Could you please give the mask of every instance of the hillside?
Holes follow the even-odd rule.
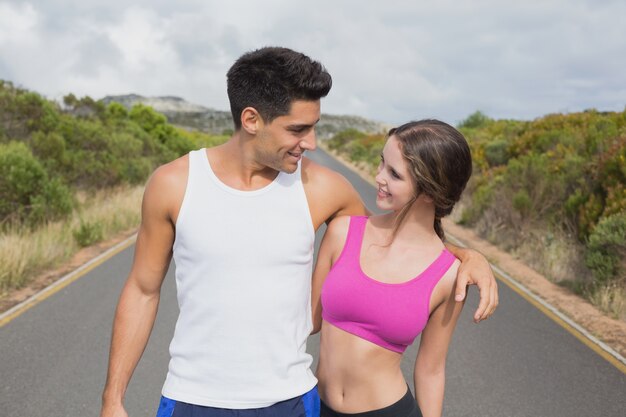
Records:
[[[107,96],[100,100],[105,106],[115,101],[130,110],[135,104],[142,104],[153,108],[167,117],[168,122],[181,127],[188,128],[212,134],[222,134],[233,130],[233,125],[231,112],[212,109],[188,102],[181,98],[172,96],[154,97],[145,97],[134,94],[127,95]],[[368,133],[378,133],[389,128],[384,124],[356,116],[322,114],[321,119],[316,128],[317,135],[321,139],[326,139],[341,131],[351,128]]]
[[[142,185],[155,168],[194,149],[224,142],[228,137],[186,131],[167,123],[165,116],[146,106],[138,105],[129,110],[117,103],[105,105],[88,97],[78,99],[72,94],[65,96],[62,105],[33,92],[14,86],[11,82],[0,80],[0,266],[0,297],[27,284],[33,275],[65,260],[81,247],[96,243],[138,224]]]
[[[614,317],[626,320],[626,112],[601,112],[590,110],[584,112],[568,114],[552,114],[531,121],[493,120],[478,112],[469,116],[458,128],[467,138],[472,151],[473,173],[461,201],[455,209],[454,220],[472,228],[482,237],[522,260],[555,282],[580,294]],[[362,167],[369,173],[375,172],[385,140],[384,135],[370,135],[353,130],[342,132],[324,143],[331,149]]]

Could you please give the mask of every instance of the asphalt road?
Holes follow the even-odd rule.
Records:
[[[501,304],[494,317],[478,325],[472,323],[471,316],[478,303],[476,291],[472,290],[454,337],[448,359],[444,415],[451,417],[477,416],[494,417],[622,417],[626,416],[626,375],[609,363],[506,286],[500,285]],[[96,268],[80,279],[21,315],[0,329],[0,417],[71,417],[98,416],[101,392],[105,379],[112,320],[115,306],[132,259],[132,246]],[[177,311],[173,274],[171,268],[164,285],[159,313],[150,341],[127,392],[126,405],[131,417],[154,416],[168,364],[168,346],[173,332]],[[370,208],[374,208],[375,189],[347,170],[321,151],[317,151],[309,157],[344,173],[359,191]],[[407,382],[412,380],[412,369],[418,342],[405,352],[403,366]],[[317,338],[311,337],[308,349],[317,356]]]

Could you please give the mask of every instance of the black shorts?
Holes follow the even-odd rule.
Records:
[[[399,401],[389,406],[380,409],[357,413],[343,413],[337,412],[328,407],[322,400],[321,405],[321,412],[320,417],[422,417],[422,414],[416,401],[411,392],[407,386],[407,392]]]

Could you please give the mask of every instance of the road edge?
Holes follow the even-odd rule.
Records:
[[[626,374],[626,358],[610,346],[591,334],[590,331],[560,311],[554,306],[533,292],[528,288],[494,263],[490,261],[490,263],[498,280],[506,285],[552,320],[571,334],[596,353],[623,373]],[[363,180],[375,186],[372,178],[366,172],[322,145],[319,147],[324,150],[327,154],[363,179]],[[446,232],[446,237],[450,239],[455,244],[459,246],[466,247],[462,240]]]
[[[626,374],[626,359],[618,352],[594,336],[589,331],[525,286],[492,262],[489,262],[497,278],[515,292],[587,346],[614,366],[623,373]],[[445,235],[450,240],[457,246],[467,247],[461,240],[450,234]]]
[[[587,346],[614,366],[626,375],[626,359],[618,352],[594,336],[586,329],[518,281],[492,262],[490,264],[495,272],[498,279]],[[137,233],[129,237],[103,252],[30,297],[11,308],[0,315],[0,329],[25,312],[80,278],[90,271],[130,246],[136,241]],[[358,175],[367,182],[371,184],[373,180],[352,164],[329,150],[324,149],[330,156]],[[459,246],[466,246],[461,240],[447,233],[447,237]]]
[[[0,329],[25,312],[69,285],[109,259],[131,246],[136,240],[137,235],[136,233],[111,247],[54,282],[1,314],[0,315]]]

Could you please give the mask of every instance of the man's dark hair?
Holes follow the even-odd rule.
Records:
[[[227,73],[227,91],[230,103],[231,111],[236,131],[241,128],[241,114],[244,108],[252,107],[257,110],[265,122],[269,123],[276,118],[289,113],[292,102],[296,100],[303,100],[314,101],[326,96],[330,90],[332,83],[332,79],[330,75],[320,63],[301,53],[283,47],[266,47],[244,54],[234,63]]]

